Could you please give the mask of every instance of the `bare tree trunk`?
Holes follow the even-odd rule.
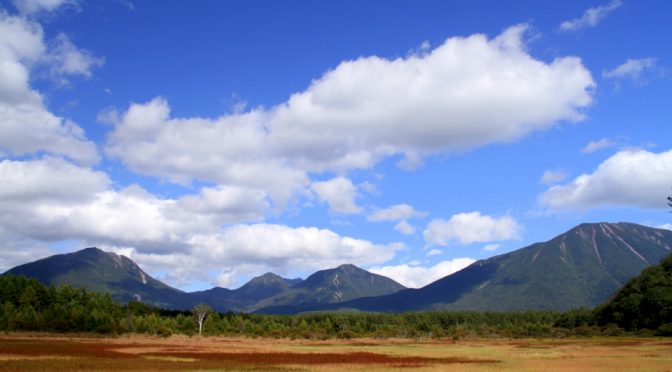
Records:
[[[212,310],[208,305],[204,304],[198,304],[200,305],[196,305],[192,311],[196,318],[196,320],[198,324],[199,332],[199,336],[203,335],[202,334],[202,329],[204,321],[207,316]]]

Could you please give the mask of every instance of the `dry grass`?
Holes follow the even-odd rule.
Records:
[[[455,341],[449,340],[434,340],[418,341],[402,339],[374,340],[331,340],[321,341],[210,337],[173,336],[166,339],[137,335],[114,338],[74,337],[38,334],[0,334],[0,370],[48,371],[53,370],[82,371],[96,370],[137,371],[191,370],[336,371],[350,370],[359,371],[413,369],[419,371],[445,370],[458,371],[522,370],[539,371],[615,371],[672,371],[672,342],[668,339],[601,338],[588,339],[541,339],[505,340],[481,339]]]

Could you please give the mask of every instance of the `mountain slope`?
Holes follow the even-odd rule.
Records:
[[[300,311],[343,308],[348,308],[366,311],[402,311],[436,309],[463,310],[490,310],[565,309],[581,307],[594,307],[608,298],[630,279],[668,254],[672,248],[672,232],[628,223],[599,223],[580,225],[547,242],[534,244],[516,251],[479,261],[462,270],[419,289],[407,289],[391,295],[371,298],[362,298],[342,303],[338,306],[282,307],[263,309],[268,312],[288,313]]]
[[[116,300],[123,303],[133,300],[137,300],[161,307],[181,309],[193,307],[193,299],[186,293],[171,287],[153,278],[147,274],[129,258],[109,252],[105,252],[97,248],[87,248],[76,252],[52,256],[45,258],[10,269],[4,274],[22,275],[36,279],[46,285],[61,285],[65,284],[97,292],[108,293]]]
[[[491,259],[498,267],[498,271],[476,289],[463,296],[448,308],[455,309],[472,308],[484,303],[491,309],[566,309],[574,307],[594,307],[605,300],[620,288],[631,278],[639,274],[643,269],[656,263],[669,252],[672,245],[672,232],[626,223],[614,224],[601,223],[581,225],[545,243],[537,244],[516,252],[505,258],[501,256]]]
[[[318,303],[338,303],[360,297],[377,296],[398,292],[406,287],[391,279],[380,275],[374,274],[350,264],[346,264],[333,269],[322,270],[315,273],[296,285],[256,304],[255,308],[262,308],[272,306],[313,304]]]

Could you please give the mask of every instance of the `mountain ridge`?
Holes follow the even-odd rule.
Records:
[[[147,274],[134,262],[125,256],[103,251],[95,247],[89,247],[76,252],[54,255],[14,267],[2,274],[21,275],[34,278],[46,285],[60,285],[65,284],[98,292],[109,293],[116,301],[124,303],[135,300],[159,307],[187,310],[199,303],[206,303],[218,311],[252,311],[260,307],[258,303],[275,297],[279,304],[300,296],[303,303],[339,302],[365,295],[387,294],[405,288],[391,279],[367,271],[350,264],[345,264],[333,269],[326,269],[318,272],[328,273],[333,272],[341,274],[351,272],[370,280],[370,286],[363,281],[354,284],[350,279],[344,288],[337,288],[331,293],[329,285],[320,282],[319,277],[311,274],[309,284],[300,287],[305,281],[299,278],[288,279],[270,272],[252,279],[237,289],[230,289],[218,287],[196,292],[186,292],[173,288]],[[331,300],[325,298],[333,295],[337,296]],[[381,288],[375,288],[379,283],[383,284]],[[334,278],[322,278],[327,281]],[[285,297],[278,297],[281,293]]]
[[[602,302],[645,268],[669,254],[672,249],[672,232],[629,223],[612,224],[602,222],[581,224],[545,242],[538,242],[517,250],[478,261],[457,272],[417,289],[406,289],[390,295],[354,299],[334,306],[313,306],[306,308],[287,306],[270,307],[257,311],[263,313],[293,313],[307,311],[350,309],[365,311],[410,311],[436,309],[455,310],[502,311],[538,309],[563,310],[580,307],[593,307]]]
[[[404,286],[389,278],[377,274],[371,273],[352,264],[344,264],[332,269],[319,270],[291,288],[276,295],[261,301],[254,308],[260,308],[271,306],[294,304],[329,303],[336,303],[366,296],[374,296],[393,293],[406,288]]]
[[[188,293],[171,287],[150,276],[129,258],[95,248],[89,248],[73,253],[50,256],[12,268],[5,273],[33,277],[48,285],[68,284],[111,294],[116,301],[125,302],[136,299],[159,307],[188,309],[199,303],[207,303],[218,311],[238,311],[268,313],[291,313],[311,311],[349,309],[363,311],[408,311],[438,309],[447,310],[507,310],[548,309],[563,310],[574,307],[592,307],[602,302],[645,268],[657,262],[672,251],[672,231],[628,223],[601,223],[581,224],[545,242],[538,242],[514,251],[477,261],[466,268],[420,288],[406,288],[391,279],[348,264],[315,272],[304,280],[285,278],[270,272],[252,279],[237,289],[215,287],[207,290]]]

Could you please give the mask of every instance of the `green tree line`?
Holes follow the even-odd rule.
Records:
[[[460,338],[469,336],[490,337],[550,337],[592,335],[616,335],[634,332],[641,334],[666,334],[669,327],[662,322],[657,323],[657,328],[641,326],[637,323],[620,322],[616,319],[605,318],[599,310],[579,309],[563,312],[549,311],[499,312],[459,312],[433,311],[398,313],[323,312],[294,315],[267,315],[240,313],[209,313],[202,322],[203,335],[247,336],[254,337],[327,339],[338,338],[375,337],[429,338],[444,337]],[[125,305],[117,304],[110,296],[67,286],[47,287],[33,279],[9,275],[0,277],[0,331],[93,332],[108,334],[137,333],[164,336],[175,334],[196,335],[200,328],[193,312],[158,309],[138,302],[131,302]]]

